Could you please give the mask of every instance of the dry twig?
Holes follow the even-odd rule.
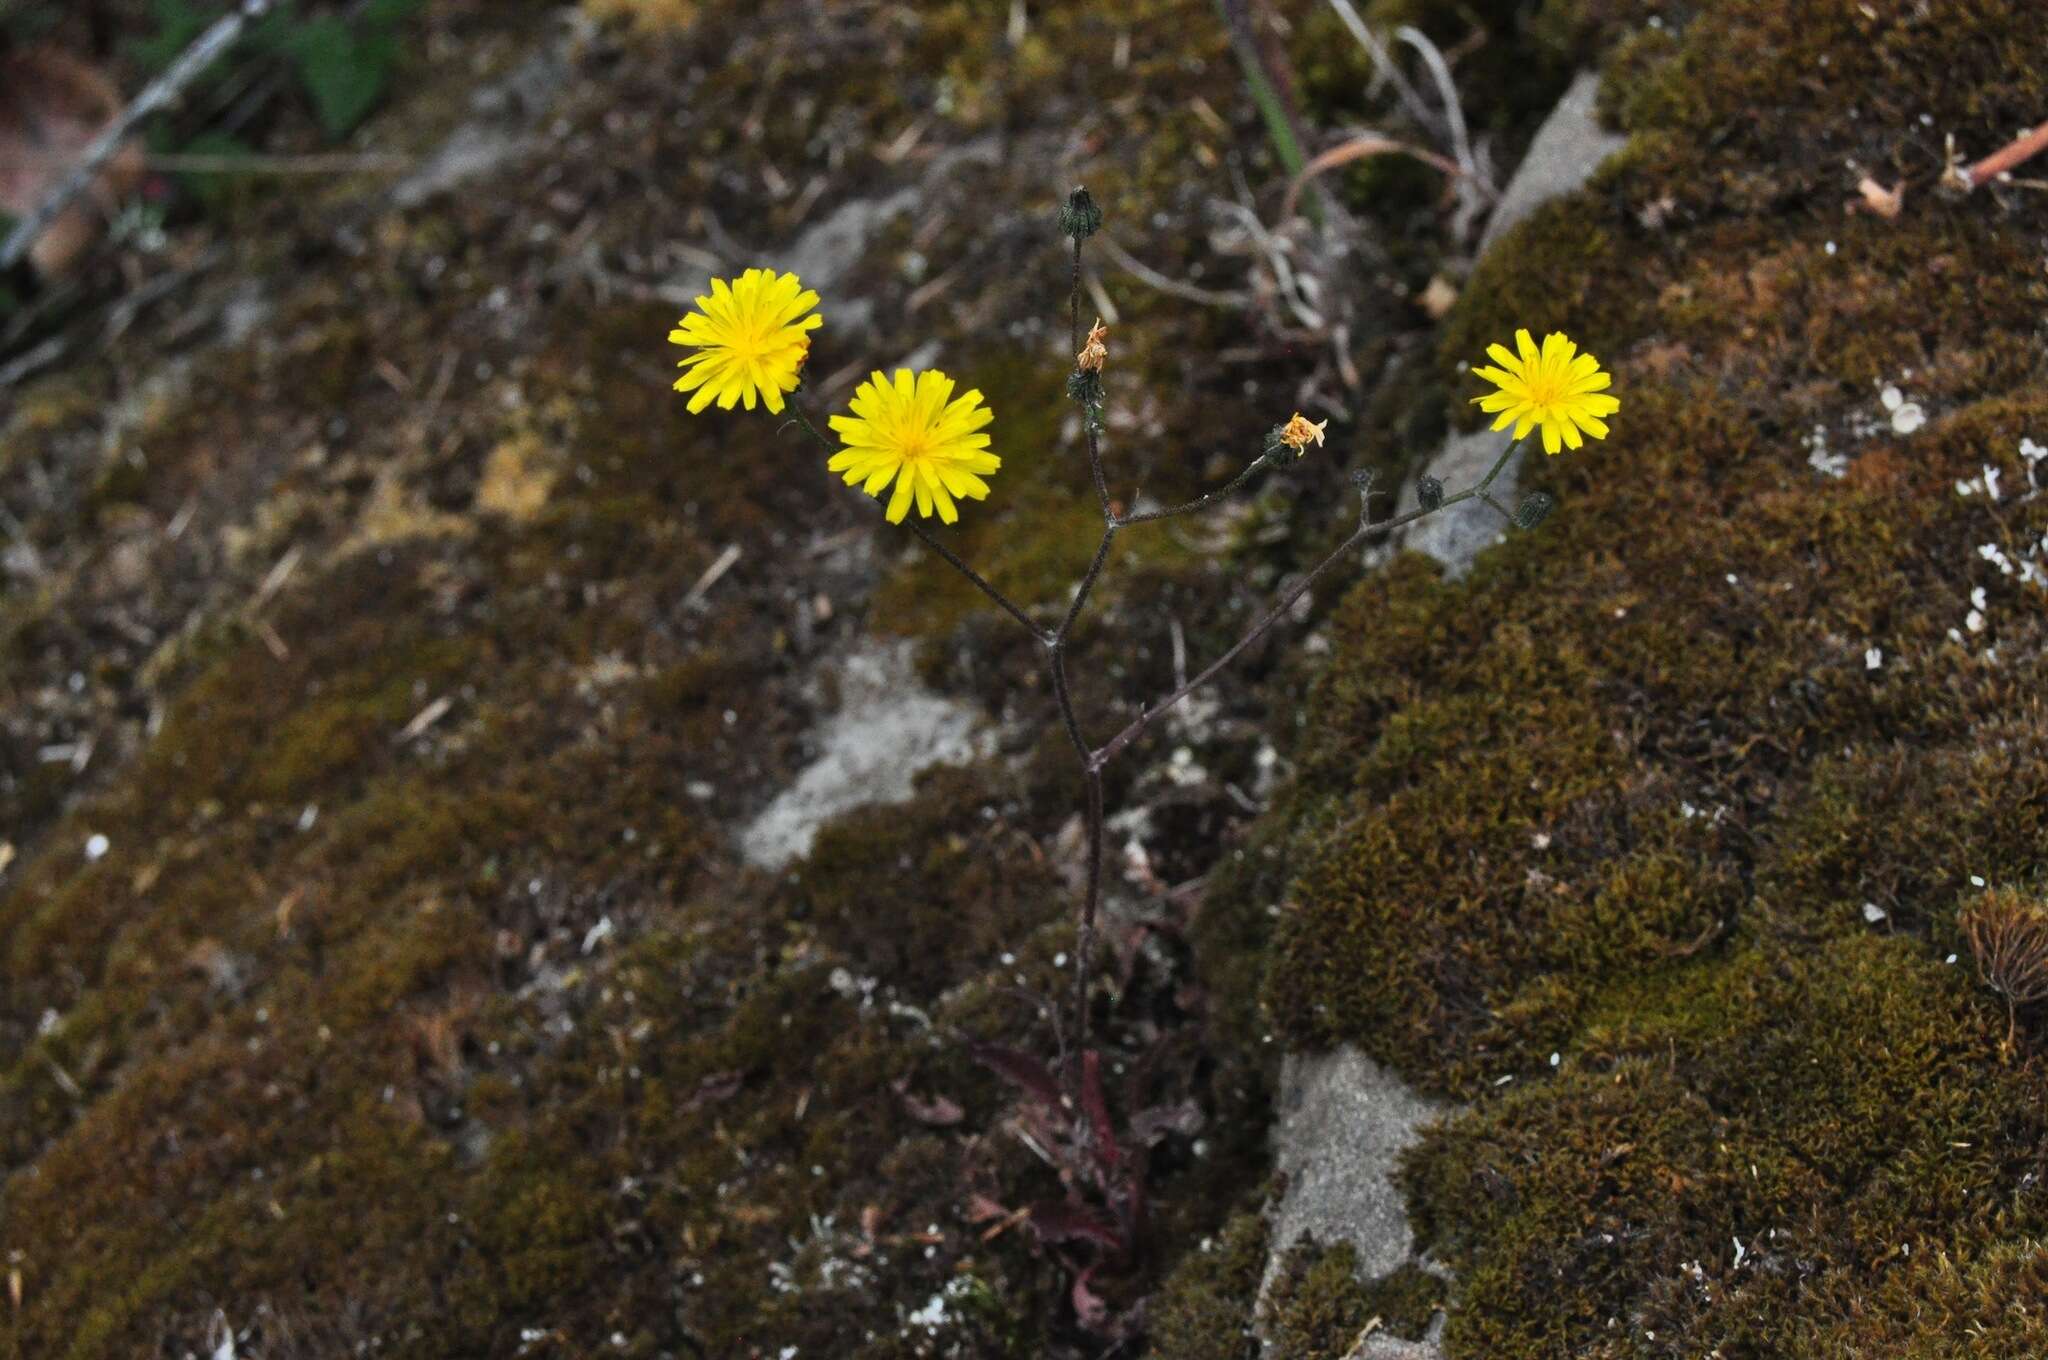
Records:
[[[2044,122],[1999,150],[1971,165],[1955,171],[1954,178],[1964,191],[1971,190],[2009,171],[2035,156],[2048,151],[2048,122]]]
[[[15,265],[56,217],[86,188],[143,119],[171,103],[240,36],[247,22],[268,12],[272,0],[244,0],[203,32],[162,75],[154,79],[89,145],[71,171],[19,222],[0,245],[0,271]]]

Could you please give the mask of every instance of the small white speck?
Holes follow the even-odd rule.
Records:
[[[1904,403],[1903,395],[1898,387],[1891,385],[1887,385],[1881,390],[1880,401],[1886,410],[1894,412],[1898,411]]]
[[[1918,403],[1908,402],[1893,411],[1891,423],[1895,432],[1901,435],[1909,435],[1924,426],[1927,418],[1924,410]]]
[[[1497,1079],[1492,1085],[1500,1087],[1510,1083],[1514,1080],[1514,1074],[1506,1074]]]
[[[1986,886],[1986,880],[1981,876],[1975,874],[1969,876],[1969,881],[1973,886],[1981,888]]]
[[[309,831],[316,824],[319,814],[318,804],[307,804],[302,811],[296,823],[298,830],[302,832]]]
[[[1549,1062],[1550,1066],[1554,1069],[1559,1067],[1561,1063],[1561,1054],[1558,1052],[1554,1052],[1550,1055]]]
[[[84,850],[85,855],[88,861],[98,861],[106,855],[110,848],[110,841],[104,834],[94,833],[87,839]]]
[[[1836,255],[1838,249],[1837,244],[1833,241],[1827,241],[1824,245],[1824,250],[1827,255],[1832,256]]]
[[[1056,954],[1053,960],[1053,966],[1056,968],[1064,968],[1068,962],[1068,957],[1063,951]]]
[[[1874,671],[1880,669],[1883,664],[1883,653],[1879,647],[1873,646],[1866,649],[1864,656],[1865,665],[1867,670]]]
[[[1987,593],[1984,587],[1978,586],[1973,588],[1970,594],[1970,601],[1975,609],[1982,610],[1988,607],[1988,600]]]
[[[1739,578],[1733,573],[1727,573],[1725,576],[1726,583],[1731,586],[1735,586],[1739,585]]]
[[[1552,839],[1548,832],[1537,832],[1532,835],[1531,840],[1532,847],[1538,850],[1545,850],[1551,845]]]
[[[1951,953],[1946,958],[1945,963],[1952,966],[1956,963],[1958,957],[1955,953]]]
[[[1888,914],[1884,909],[1872,902],[1865,902],[1862,907],[1862,913],[1866,922],[1870,924],[1877,924],[1885,920]]]
[[[1985,625],[1984,615],[1977,609],[1973,609],[1965,616],[1965,626],[1972,633],[1981,632]]]

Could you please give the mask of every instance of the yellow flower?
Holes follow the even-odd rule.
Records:
[[[890,523],[901,523],[914,500],[921,516],[936,514],[948,525],[958,520],[954,497],[985,499],[989,487],[979,474],[995,472],[1001,460],[988,450],[990,436],[978,432],[994,418],[977,389],[953,400],[954,380],[940,372],[897,369],[891,382],[878,371],[859,387],[850,404],[852,416],[832,416],[829,422],[845,447],[828,461],[828,468],[873,496],[894,481],[895,487],[886,512]]]
[[[1499,431],[1514,423],[1514,438],[1521,439],[1533,427],[1540,427],[1545,453],[1556,455],[1561,443],[1575,450],[1584,444],[1581,432],[1603,440],[1609,431],[1602,418],[1616,413],[1620,404],[1616,397],[1600,395],[1612,382],[1592,354],[1576,354],[1576,345],[1560,332],[1547,334],[1539,350],[1526,328],[1516,332],[1519,357],[1497,343],[1487,349],[1499,367],[1474,366],[1472,371],[1500,389],[1472,400],[1488,413],[1500,413],[1492,428]]]
[[[819,315],[804,316],[820,301],[817,292],[804,290],[794,273],[777,274],[771,269],[751,268],[729,286],[726,280],[712,279],[712,295],[695,298],[697,310],[684,317],[667,337],[671,343],[695,348],[678,366],[687,370],[674,386],[677,392],[694,391],[687,410],[697,414],[715,400],[723,411],[740,401],[751,411],[759,398],[773,414],[784,410],[783,394],[794,390],[811,342],[807,332],[823,324]]]
[[[1311,422],[1297,411],[1282,429],[1279,436],[1281,442],[1293,448],[1299,456],[1304,453],[1307,445],[1311,440],[1320,447],[1324,444],[1324,432],[1329,420]]]

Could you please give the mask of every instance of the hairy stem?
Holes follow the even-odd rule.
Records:
[[[1481,498],[1505,515],[1509,515],[1490,494],[1490,488],[1522,441],[1512,439],[1482,479],[1458,493],[1447,497],[1435,509],[1421,508],[1385,520],[1371,521],[1367,507],[1356,530],[1294,585],[1231,646],[1209,666],[1155,704],[1142,710],[1137,718],[1090,755],[1088,764],[1098,771],[1139,736],[1152,722],[1210,681],[1291,610],[1314,582],[1372,535],[1402,527],[1469,499]]]
[[[1170,507],[1120,516],[1116,521],[1118,527],[1162,520],[1209,509],[1221,503],[1248,483],[1266,461],[1263,455],[1255,459],[1224,485],[1199,497]]]
[[[1084,771],[1087,842],[1086,888],[1076,943],[1074,995],[1076,1042],[1074,1052],[1078,1061],[1070,1063],[1067,1075],[1069,1086],[1078,1092],[1079,1056],[1087,1052],[1090,1011],[1089,998],[1091,963],[1099,904],[1103,862],[1104,818],[1103,780],[1100,768],[1091,764]],[[1085,1126],[1087,1116],[1076,1099],[1076,1113]]]
[[[1117,531],[1116,524],[1111,524],[1106,528],[1088,568],[1077,588],[1069,609],[1054,633],[1055,644],[1064,642],[1069,636],[1101,573]]]

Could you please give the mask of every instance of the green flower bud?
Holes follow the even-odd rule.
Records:
[[[1101,210],[1085,187],[1076,187],[1059,210],[1058,219],[1060,232],[1078,242],[1094,234],[1100,229],[1103,219]]]
[[[1519,529],[1528,530],[1536,528],[1556,506],[1556,499],[1546,492],[1534,491],[1524,496],[1514,513],[1514,523]]]
[[[1420,480],[1417,487],[1419,504],[1425,511],[1434,511],[1442,506],[1444,499],[1444,488],[1442,482],[1434,476],[1425,475]]]

